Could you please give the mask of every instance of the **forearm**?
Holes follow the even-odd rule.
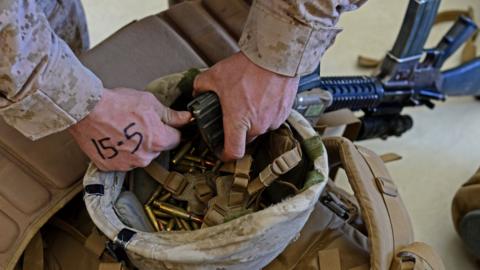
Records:
[[[82,65],[64,42],[53,33],[44,15],[38,8],[34,0],[8,0],[0,2],[0,113],[6,121],[29,138],[36,139],[64,129],[84,118],[93,108],[100,99],[103,87],[101,81],[92,73]]]
[[[258,65],[276,73],[292,77],[312,72],[318,64],[326,49],[331,46],[336,36],[341,30],[335,26],[342,12],[356,9],[367,0],[256,0],[253,4],[240,41],[241,50],[248,58]]]

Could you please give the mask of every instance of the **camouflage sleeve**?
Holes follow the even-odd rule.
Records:
[[[1,0],[0,5],[0,113],[6,122],[31,139],[36,139],[62,130],[79,121],[91,111],[101,97],[102,83],[97,77],[82,65],[65,43],[53,33],[45,16],[39,9],[34,0]]]
[[[243,53],[252,61],[262,67],[277,73],[289,76],[295,76],[310,73],[316,68],[324,52],[333,42],[336,36],[341,30],[335,26],[342,12],[356,9],[367,0],[257,0],[253,3],[250,13],[240,40],[240,47]]]

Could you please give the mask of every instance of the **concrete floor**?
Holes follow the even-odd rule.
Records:
[[[416,239],[433,245],[443,258],[448,269],[458,269],[467,270],[479,268],[466,253],[454,231],[450,215],[451,200],[457,188],[472,175],[480,164],[480,116],[480,103],[468,98],[452,98],[431,110],[424,108],[407,109],[415,121],[414,129],[402,137],[390,139],[386,141],[377,140],[361,143],[379,153],[395,152],[403,156],[403,160],[388,164],[390,171],[399,186],[401,193],[411,215],[416,233]],[[392,45],[397,34],[408,0],[371,0],[358,11],[344,15],[340,23],[345,30],[337,39],[336,43],[327,53],[322,63],[322,74],[327,75],[342,75],[369,74],[370,71],[357,68],[355,63],[358,54],[381,58]],[[92,45],[96,44],[122,26],[137,18],[156,13],[167,7],[166,0],[101,0],[83,0],[89,22]],[[477,13],[477,21],[480,21],[480,1],[472,0],[444,0],[440,9],[465,9],[471,5]],[[450,25],[435,26],[429,45],[434,45]],[[452,66],[458,64],[458,55],[446,64]]]

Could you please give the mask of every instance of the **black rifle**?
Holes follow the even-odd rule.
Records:
[[[376,76],[364,76],[320,77],[319,70],[300,79],[299,93],[317,88],[329,91],[333,97],[333,103],[326,111],[332,111],[345,108],[355,111],[362,110],[365,115],[361,118],[362,126],[358,139],[384,138],[401,135],[412,127],[413,121],[410,116],[401,114],[404,107],[413,106],[426,106],[433,109],[435,100],[443,101],[447,96],[470,95],[480,95],[480,57],[458,67],[445,71],[441,71],[442,66],[447,59],[477,31],[477,25],[469,18],[461,15],[435,48],[429,49],[423,49],[436,17],[440,0],[428,0],[422,1],[410,0],[408,8],[399,34],[393,48],[384,59],[379,72]],[[300,110],[305,113],[309,103]],[[307,118],[314,118],[317,116],[306,114]]]
[[[311,74],[301,77],[297,96],[294,107],[314,124],[323,111],[318,109],[319,104],[323,104],[318,89],[326,90],[333,96],[333,102],[325,111],[332,111],[347,108],[353,111],[363,110],[364,114],[361,118],[362,124],[358,140],[377,138],[386,138],[390,136],[400,136],[414,126],[411,116],[401,114],[404,107],[421,106],[434,107],[433,101],[444,101],[447,96],[480,95],[480,57],[458,67],[442,72],[441,67],[448,58],[478,30],[477,26],[469,17],[461,16],[441,40],[435,48],[423,49],[437,15],[440,0],[410,0],[403,23],[392,50],[386,55],[379,72],[376,76],[358,76],[320,77],[320,66]],[[188,106],[194,115],[203,137],[212,150],[223,147],[223,132],[221,108],[217,97],[212,91],[195,98]]]

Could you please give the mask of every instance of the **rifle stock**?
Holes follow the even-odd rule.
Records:
[[[467,96],[465,95],[480,96],[480,57],[478,57],[464,64],[454,68],[447,70],[442,73],[442,81],[440,91],[441,92],[449,96]]]

